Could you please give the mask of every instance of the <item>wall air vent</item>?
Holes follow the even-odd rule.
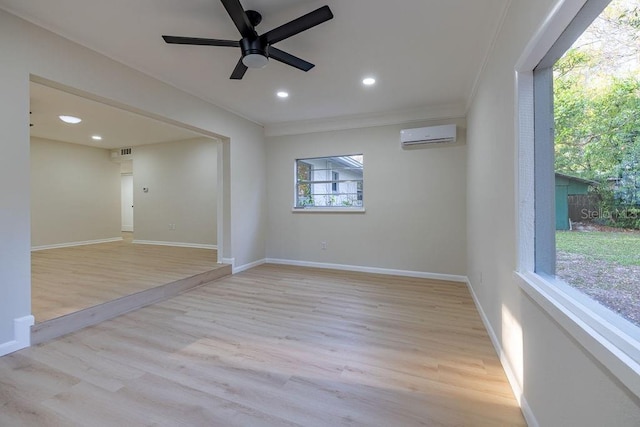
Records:
[[[127,147],[111,151],[111,160],[119,163],[125,160],[132,160],[132,156],[133,152],[131,147]]]

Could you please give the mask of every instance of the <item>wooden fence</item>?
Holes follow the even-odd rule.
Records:
[[[569,217],[572,222],[583,222],[591,220],[598,217],[599,205],[599,200],[597,196],[593,195],[568,195],[568,203]]]

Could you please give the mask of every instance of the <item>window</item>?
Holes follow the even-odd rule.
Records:
[[[535,123],[535,171],[536,229],[535,272],[554,277],[559,288],[566,285],[586,296],[600,305],[596,310],[608,309],[640,327],[640,281],[637,272],[640,267],[640,258],[636,247],[640,247],[640,232],[626,232],[622,229],[614,230],[615,224],[640,228],[636,212],[640,213],[635,182],[623,192],[619,181],[640,176],[640,168],[637,159],[640,152],[640,79],[636,77],[640,69],[635,41],[640,35],[638,19],[640,0],[614,0],[602,11],[607,2],[594,1],[578,17],[534,71]],[[579,212],[574,212],[572,221],[568,203],[581,200],[585,207]],[[612,217],[617,211],[623,214]]]
[[[356,155],[349,155],[313,158],[297,159],[295,163],[295,171],[296,183],[294,208],[299,209],[322,208],[363,209],[363,154]]]
[[[637,218],[640,211],[640,137],[640,69],[637,40],[640,36],[639,10],[640,0],[613,0],[553,66],[555,179],[556,251],[555,276],[567,284],[636,325],[640,326],[640,223]]]
[[[534,68],[531,63],[537,48],[547,43],[541,33],[521,60],[519,67],[524,71],[518,73],[520,184],[519,194],[520,248],[519,274],[522,288],[579,342],[636,394],[640,396],[640,387],[635,366],[640,362],[640,329],[633,319],[596,297],[597,293],[603,294],[621,284],[611,281],[603,284],[602,292],[588,293],[563,273],[565,260],[560,255],[566,242],[557,228],[558,205],[566,201],[568,192],[587,193],[587,188],[604,169],[599,165],[587,173],[588,168],[596,164],[592,158],[586,169],[572,166],[583,164],[597,147],[589,147],[587,151],[579,151],[591,142],[617,142],[628,137],[628,142],[640,142],[634,132],[628,132],[630,127],[640,129],[640,115],[630,114],[638,109],[629,108],[629,114],[615,114],[622,103],[603,99],[603,111],[589,110],[584,94],[572,87],[570,93],[562,93],[567,84],[576,83],[559,79],[568,69],[587,61],[609,76],[617,74],[616,65],[597,63],[601,60],[609,60],[612,56],[605,54],[591,59],[571,48],[609,4],[610,0],[588,0],[568,26],[560,27],[566,17],[558,11],[549,21],[558,39]],[[629,10],[606,16],[608,21],[625,19],[639,28],[640,0],[612,0],[612,7],[631,6]],[[593,47],[598,44],[611,45],[617,44],[629,54],[625,67],[638,65],[637,44],[606,41],[607,33],[600,33],[587,42]],[[575,121],[585,112],[591,117],[614,113],[610,118],[612,125],[609,140],[599,134],[605,127],[601,123],[591,128]],[[630,148],[617,145],[608,161],[614,165]],[[589,69],[577,74],[576,80],[593,79],[595,70]],[[600,280],[597,273],[591,272],[582,276],[591,285]],[[603,181],[615,194],[617,180],[606,179],[607,171]],[[576,151],[567,150],[562,144],[575,144]],[[566,10],[570,10],[577,2],[567,2]],[[640,101],[640,89],[632,94]],[[611,36],[620,37],[620,27]],[[632,268],[630,277],[638,277]],[[598,91],[605,86],[597,82]],[[576,132],[567,138],[567,132]],[[598,262],[591,260],[591,267]]]

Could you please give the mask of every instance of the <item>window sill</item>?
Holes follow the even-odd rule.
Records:
[[[640,342],[625,331],[626,327],[611,321],[610,317],[594,310],[586,304],[563,290],[562,286],[568,285],[559,283],[555,278],[543,276],[532,272],[514,273],[519,280],[521,289],[560,325],[597,360],[601,363],[622,383],[639,398],[640,396]]]
[[[292,208],[292,213],[359,213],[361,214],[366,212],[364,207],[359,208],[343,207],[331,207],[323,208],[317,207],[319,208]]]

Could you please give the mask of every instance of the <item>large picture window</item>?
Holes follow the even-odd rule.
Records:
[[[638,18],[640,0],[613,0],[553,66],[556,242],[556,277],[636,325],[640,326],[640,129],[640,63],[638,59],[640,24]]]
[[[588,17],[584,17],[579,28],[569,29],[535,70],[536,128],[536,271],[556,278],[558,284],[565,284],[640,327],[640,220],[640,188],[637,184],[640,167],[640,85],[637,41],[640,36],[639,12],[640,0],[614,0],[602,11],[607,1],[591,2]]]
[[[638,188],[634,180],[640,170],[636,155],[640,147],[640,66],[638,56],[640,33],[640,0],[588,0],[534,69],[532,76],[525,72],[518,76],[520,125],[520,275],[522,288],[579,342],[636,394],[640,395],[637,366],[640,361],[640,288],[639,225],[629,213],[638,211]]]
[[[364,200],[363,193],[363,174],[364,170],[362,154],[299,159],[295,160],[295,170],[296,184],[294,209],[322,208],[362,209]]]

